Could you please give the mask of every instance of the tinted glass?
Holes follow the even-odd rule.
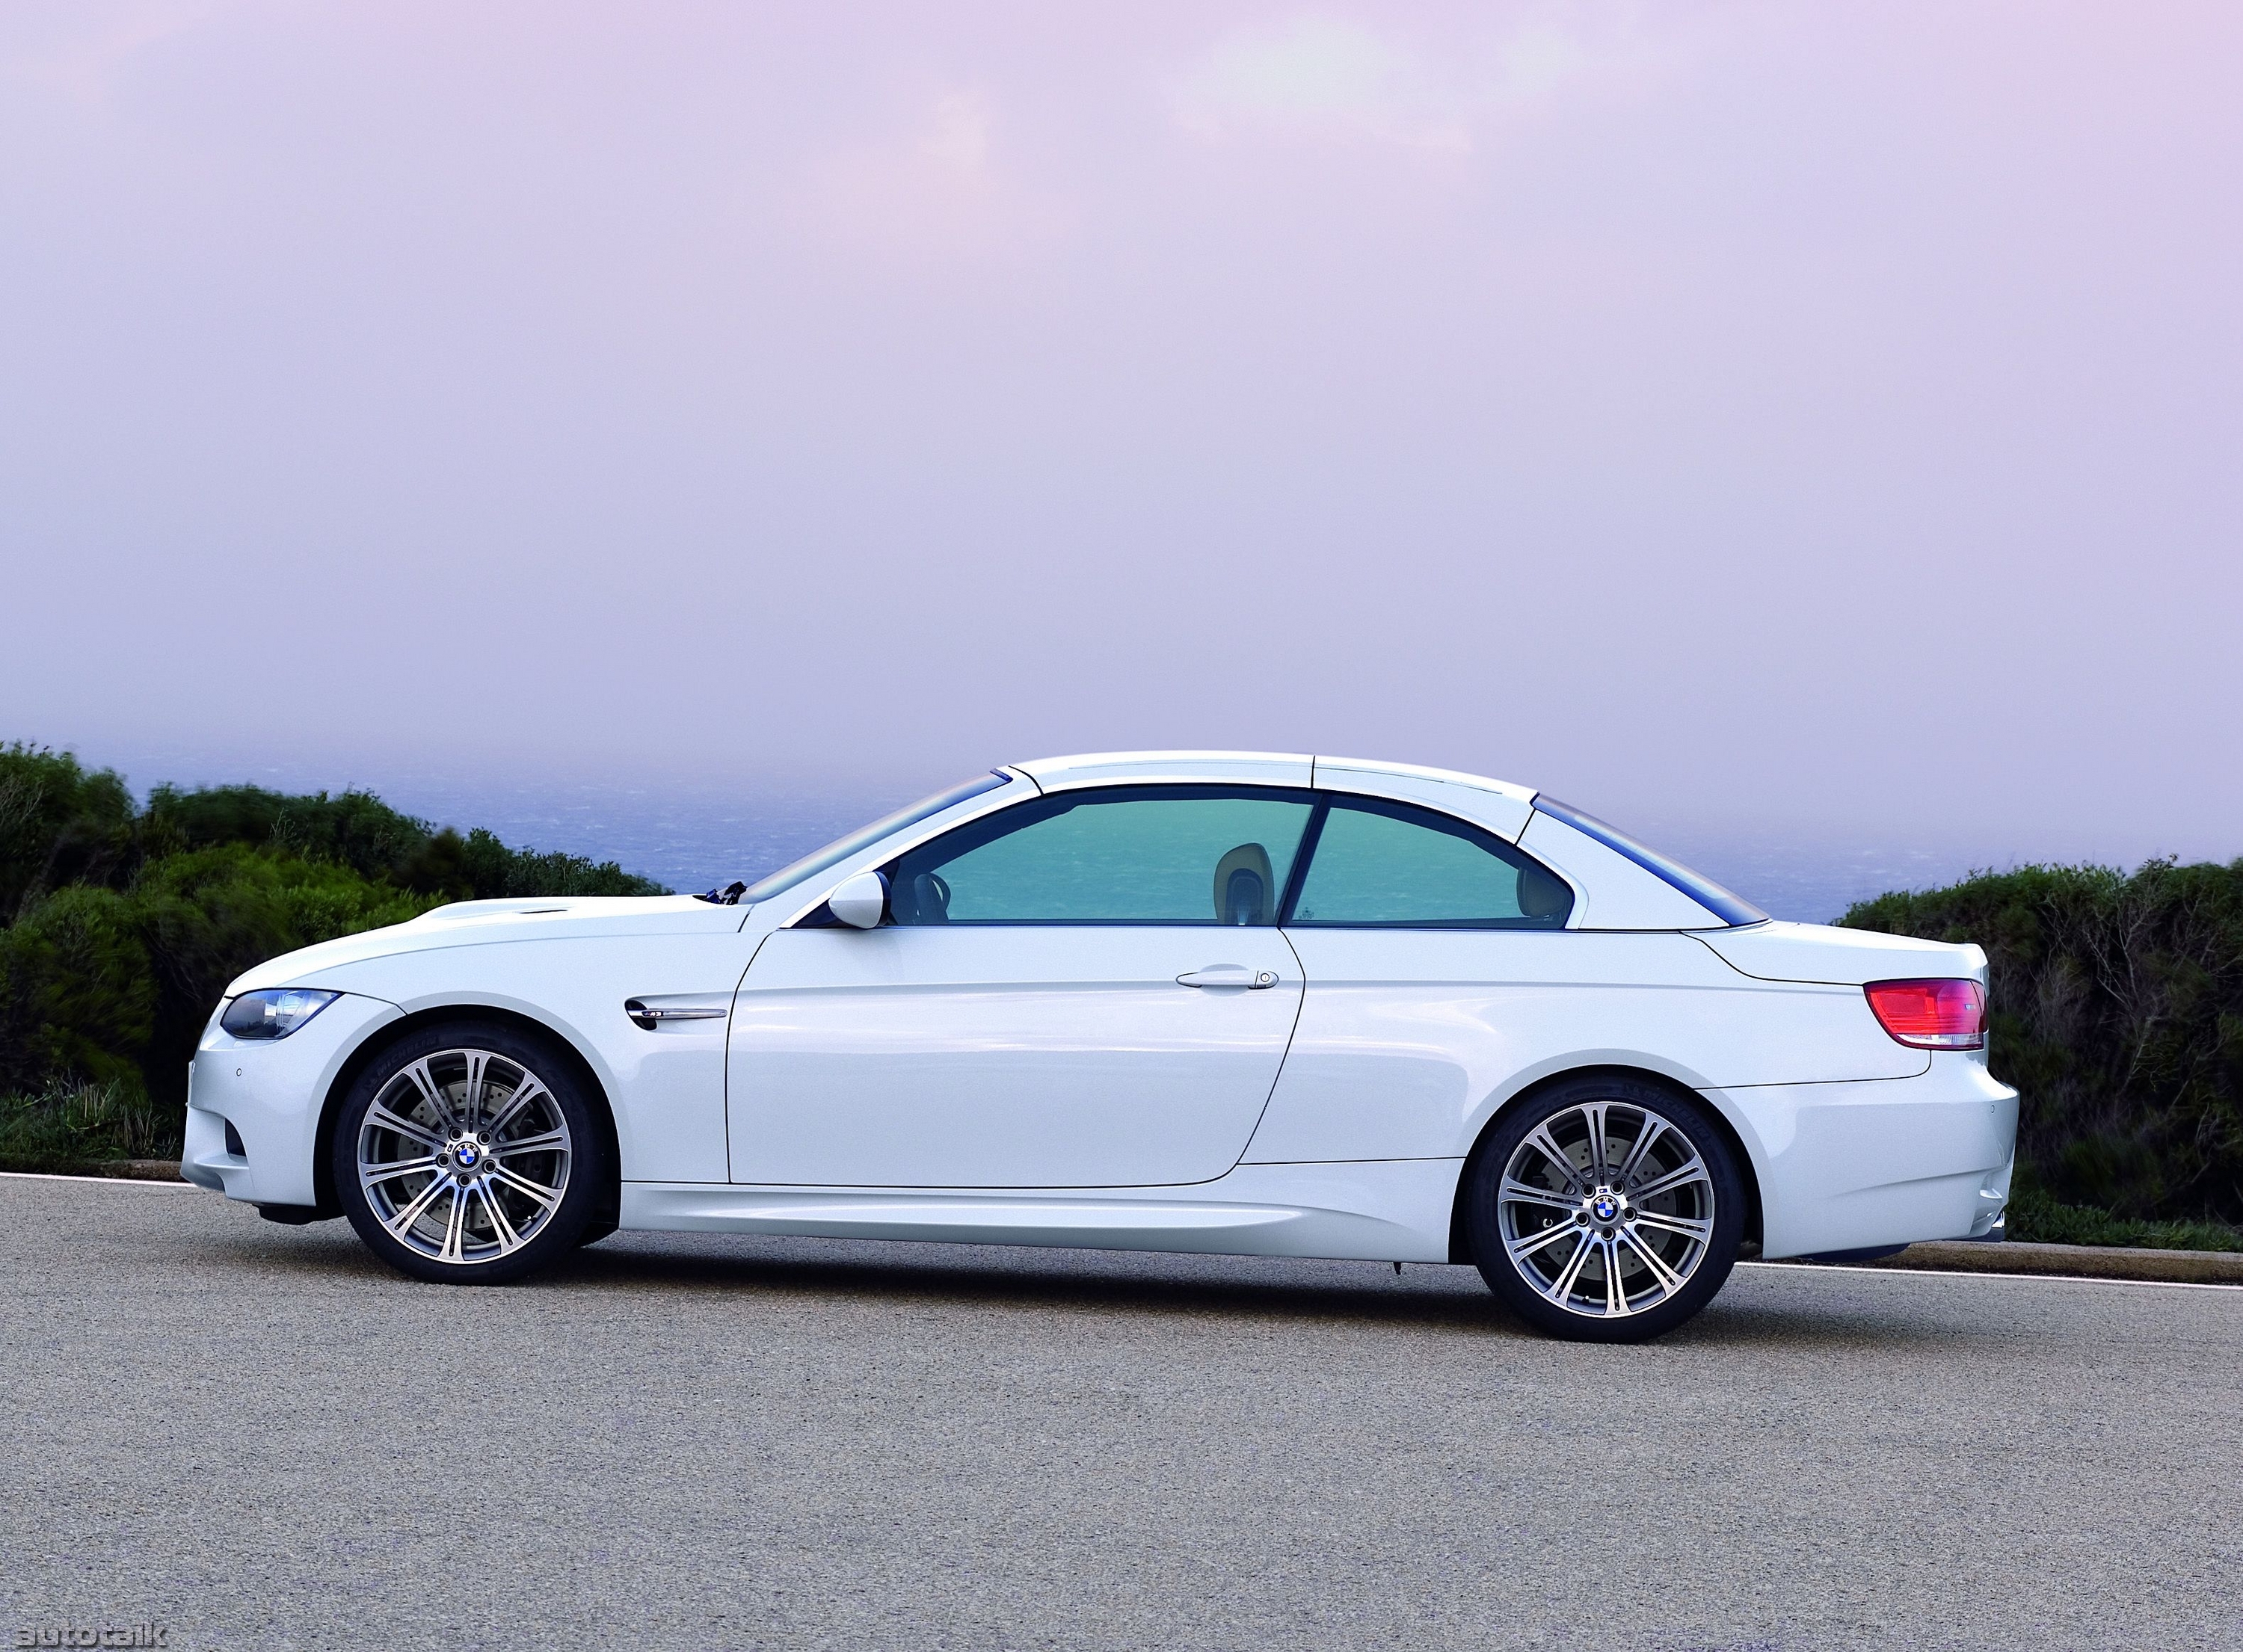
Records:
[[[909,851],[891,867],[891,917],[898,924],[1047,923],[1271,924],[1313,807],[1306,795],[1235,789],[1133,787],[1068,794],[1017,806]]]
[[[1562,929],[1570,912],[1573,894],[1563,881],[1492,835],[1428,811],[1393,804],[1334,802],[1317,839],[1291,923],[1301,925],[1486,929]]]
[[[1769,914],[1724,887],[1651,849],[1600,819],[1545,796],[1537,796],[1533,808],[1574,827],[1657,876],[1734,926],[1765,922]]]
[[[765,900],[877,843],[880,839],[973,797],[1007,784],[1013,776],[992,770],[898,810],[846,836],[765,877],[741,895],[739,904],[747,907]]]

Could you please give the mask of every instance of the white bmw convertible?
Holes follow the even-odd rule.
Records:
[[[697,897],[472,902],[273,959],[237,980],[211,1020],[193,1064],[183,1168],[188,1179],[291,1223],[345,1215],[382,1259],[429,1281],[507,1281],[621,1227],[1472,1264],[1519,1316],[1558,1335],[1618,1341],[1659,1334],[1701,1308],[1748,1245],[1768,1258],[1857,1252],[1997,1231],[2009,1194],[2017,1100],[1984,1066],[1985,957],[1975,948],[1780,922],[1595,819],[1527,789],[1456,772],[1304,755],[1158,752],[1054,759],[999,768],[883,819],[756,883]]]

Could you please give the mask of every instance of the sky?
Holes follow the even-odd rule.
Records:
[[[0,30],[0,735],[68,746],[147,781],[285,771],[374,784],[407,774],[902,796],[1005,759],[1130,747],[1241,747],[1387,757],[1503,776],[1615,816],[1850,842],[1966,843],[2017,857],[2242,855],[2243,10],[2226,3],[1175,5],[307,4],[261,0],[10,0]]]

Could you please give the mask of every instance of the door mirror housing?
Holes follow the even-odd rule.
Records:
[[[886,876],[877,871],[865,871],[853,876],[837,887],[828,898],[827,905],[835,918],[844,924],[865,930],[877,927],[886,911],[888,884]]]

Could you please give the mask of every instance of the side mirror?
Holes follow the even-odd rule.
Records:
[[[886,911],[888,890],[887,879],[879,871],[865,871],[853,876],[835,889],[827,900],[828,909],[841,923],[863,930],[878,927]]]

